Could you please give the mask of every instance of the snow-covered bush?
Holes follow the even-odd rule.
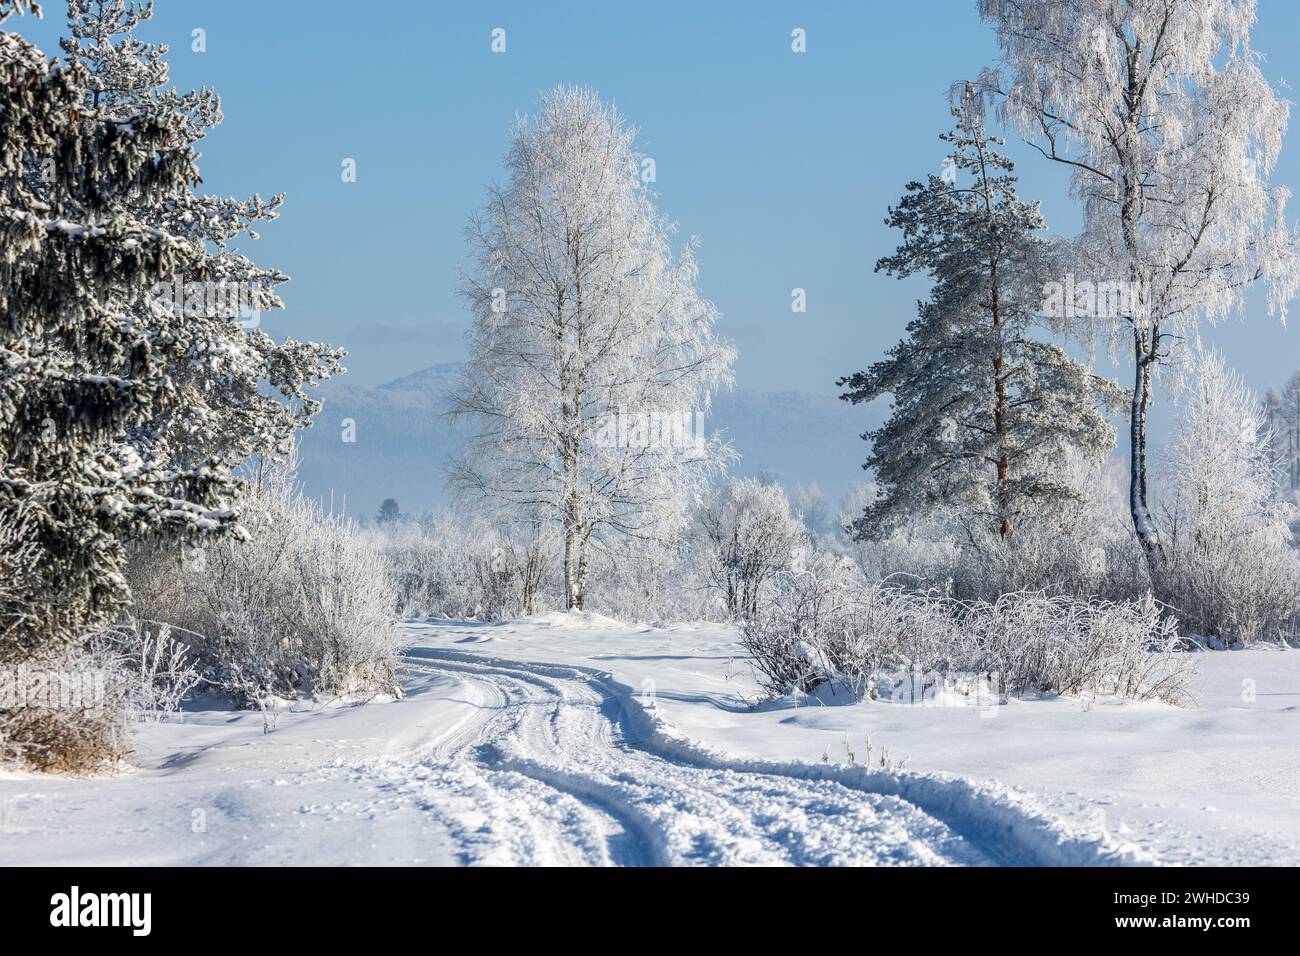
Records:
[[[61,773],[88,773],[114,767],[129,754],[129,709],[124,705],[109,702],[93,707],[78,708],[56,707],[26,707],[0,711],[0,765],[9,764],[37,771]]]
[[[1138,599],[1152,587],[1147,564],[1133,535],[1119,485],[1121,477],[1115,467],[1099,467],[1081,458],[1073,458],[1062,468],[1071,484],[1089,492],[1052,512],[1024,518],[1014,536],[1004,540],[992,529],[969,528],[943,512],[916,518],[892,534],[873,540],[847,542],[845,549],[869,580],[890,578],[917,590],[935,590],[959,599],[994,601],[1003,594],[1020,591],[1045,591],[1112,600]],[[866,483],[852,490],[841,512],[841,521],[851,520],[874,497],[874,487]]]
[[[480,513],[458,514],[442,511],[402,524],[389,524],[368,530],[389,559],[401,614],[459,619],[497,620],[534,615],[564,606],[564,588],[555,557],[563,543],[548,523],[521,524]],[[651,539],[626,545],[610,544],[590,552],[586,608],[621,620],[647,621],[721,620],[726,614],[719,601],[702,582],[690,542]]]
[[[0,619],[0,766],[11,765],[33,770],[72,773],[91,772],[113,765],[127,754],[129,745],[127,685],[109,670],[100,670],[101,662],[74,650],[30,649],[9,637],[22,633],[22,619],[42,612],[39,591],[30,587],[29,571],[37,553],[31,530],[19,514],[0,514],[0,602],[7,611]],[[95,697],[70,695],[69,688],[93,689]]]
[[[132,582],[138,616],[171,624],[195,652],[208,680],[244,702],[255,703],[268,695],[338,695],[392,687],[400,633],[395,621],[398,602],[387,558],[376,541],[360,533],[347,519],[331,514],[296,490],[289,475],[281,472],[250,488],[244,499],[241,519],[250,539],[190,550],[179,556],[152,551],[137,555]]]
[[[0,761],[37,770],[74,773],[94,771],[113,766],[129,752],[129,721],[141,717],[159,717],[178,708],[181,699],[201,680],[189,652],[162,627],[147,627],[129,619],[94,631],[82,648],[61,653],[48,651],[0,663]],[[0,591],[20,581],[33,552],[27,540],[27,527],[10,519],[0,519]]]
[[[957,616],[961,627],[974,635],[980,657],[975,660],[975,671],[996,670],[1009,690],[1016,692],[1052,692],[1074,696],[1097,694],[1181,704],[1189,700],[1194,658],[1181,649],[1177,622],[1148,595],[1138,601],[1087,601],[1063,595],[1024,592],[1004,595],[995,602],[976,602],[959,606]]]
[[[807,536],[804,526],[792,513],[785,491],[779,485],[748,477],[729,479],[714,490],[697,510],[694,517],[694,531],[706,580],[724,600],[728,614],[734,617],[755,614],[760,591],[772,576],[788,565],[795,549]]]
[[[851,607],[864,592],[865,583],[849,561],[824,553],[812,556],[812,564],[781,572],[767,598],[758,602],[754,612],[740,621],[741,644],[751,656],[761,685],[771,694],[780,695],[795,690],[808,693],[832,678],[843,659],[836,654],[843,643]]]
[[[369,532],[389,559],[401,614],[463,619],[492,620],[535,614],[556,604],[559,582],[553,563],[557,536],[543,523],[521,526],[498,524],[479,514],[460,516],[444,511],[429,515],[416,522],[384,525]]]
[[[608,616],[630,622],[722,621],[728,617],[724,601],[703,575],[694,541],[688,538],[668,541],[651,540],[620,545],[594,552],[588,607]]]
[[[177,711],[185,698],[204,682],[196,656],[188,644],[174,636],[172,625],[139,620],[127,615],[123,620],[102,629],[90,638],[88,645],[91,657],[106,671],[113,672],[126,690],[128,700],[136,716],[147,720],[160,720]],[[193,640],[201,635],[188,635]]]
[[[9,765],[39,771],[66,773],[90,773],[114,767],[130,753],[130,720],[135,717],[132,680],[90,646],[78,650],[32,655],[22,662],[0,666],[0,766]]]
[[[1149,595],[1141,600],[1114,602],[1038,592],[1006,593],[994,601],[961,601],[941,593],[919,591],[888,582],[870,582],[843,559],[821,558],[811,566],[779,575],[771,596],[742,627],[742,638],[764,689],[772,695],[811,690],[826,682],[838,682],[851,692],[874,696],[904,676],[926,690],[957,675],[976,675],[994,680],[1004,693],[1106,694],[1140,700],[1155,699],[1177,704],[1187,700],[1193,657],[1179,649],[1178,625]]]
[[[1281,473],[1263,405],[1216,352],[1197,353],[1192,373],[1181,396],[1178,426],[1161,462],[1167,491],[1161,497],[1162,527],[1166,535],[1166,566],[1160,578],[1162,598],[1177,608],[1187,627],[1198,635],[1218,637],[1230,643],[1294,635],[1300,622],[1300,560],[1291,526],[1297,515],[1294,505],[1284,500],[1280,485]]]

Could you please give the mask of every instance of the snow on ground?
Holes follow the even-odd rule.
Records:
[[[70,779],[0,773],[0,862],[26,864],[464,864],[468,863],[701,864],[1300,863],[1300,654],[1265,650],[1204,654],[1198,708],[1113,702],[1019,701],[987,710],[809,699],[762,703],[730,627],[629,627],[596,615],[560,615],[495,625],[466,622],[413,623],[404,672],[405,700],[298,707],[266,734],[260,714],[196,707],[178,721],[146,725],[137,739],[136,769],[113,777]],[[910,755],[907,773],[886,773],[849,765],[848,750],[862,763],[867,735],[896,758]]]
[[[1033,793],[1050,812],[1081,825],[1099,828],[1120,842],[1137,845],[1163,863],[1300,864],[1300,653],[1266,648],[1201,654],[1195,707],[1103,700],[1012,700],[1004,706],[982,708],[836,700],[830,695],[763,703],[733,629],[715,626],[629,627],[620,632],[559,629],[540,621],[467,628],[431,626],[425,630],[460,649],[525,660],[573,661],[605,669],[641,698],[654,700],[660,714],[687,737],[749,758],[845,762],[850,748],[861,761],[868,734],[877,755],[882,747],[913,771],[951,773],[977,780],[998,780]]]

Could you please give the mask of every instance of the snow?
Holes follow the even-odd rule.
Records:
[[[853,701],[829,695],[762,703],[731,627],[620,625],[599,615],[554,615],[503,624],[436,621],[408,625],[403,698],[320,706],[298,701],[266,734],[260,713],[228,711],[202,700],[177,721],[141,726],[132,771],[88,780],[0,773],[0,862],[8,864],[923,864],[1300,863],[1300,778],[1295,741],[1300,719],[1300,654],[1260,649],[1204,654],[1198,708],[1062,699],[1016,701],[989,709]],[[904,772],[864,767],[869,733],[874,757],[909,758]]]
[[[520,622],[470,630],[443,627],[417,628],[456,649],[521,660],[563,662],[604,669],[685,737],[744,759],[845,763],[847,744],[861,761],[868,733],[877,752],[884,747],[909,770],[1012,785],[1030,794],[1043,810],[1078,827],[1102,831],[1163,863],[1292,864],[1300,860],[1300,654],[1265,648],[1200,654],[1195,708],[1108,700],[1015,700],[999,707],[913,705],[895,702],[853,702],[822,689],[818,697],[763,702],[732,628],[713,625],[661,627],[630,626],[621,632],[571,630],[561,637]]]
[[[596,612],[570,609],[566,611],[553,611],[527,619],[525,623],[530,623],[540,627],[576,627],[590,629],[617,629],[627,627],[623,623]]]

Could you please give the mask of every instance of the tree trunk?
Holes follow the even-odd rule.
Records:
[[[574,610],[583,610],[585,602],[585,593],[589,575],[589,559],[588,539],[585,534],[578,537],[578,551],[576,600],[573,606]]]
[[[1011,538],[1013,531],[1011,516],[1009,426],[1007,419],[1007,389],[1004,375],[1005,355],[1002,337],[1003,320],[1001,311],[999,265],[1001,253],[1000,247],[990,258],[989,265],[991,320],[995,338],[995,349],[992,362],[994,391],[993,417],[997,452],[996,467],[998,522],[998,532],[1004,543]],[[983,142],[977,146],[979,158],[981,190],[985,213],[989,220],[993,219],[992,197]]]
[[[999,339],[993,359],[994,389],[994,423],[997,447],[997,460],[996,464],[999,519],[999,535],[1004,542],[1011,538],[1013,531],[1010,510],[1010,457],[1008,444],[1007,399],[1006,381],[1003,374],[1005,361],[1002,344]],[[1000,303],[997,285],[997,272],[995,264],[992,273],[994,285],[992,292],[992,320],[995,331],[1001,329]]]
[[[1130,437],[1130,510],[1136,536],[1143,549],[1154,582],[1164,566],[1165,554],[1150,509],[1148,495],[1146,453],[1146,418],[1151,396],[1152,367],[1157,360],[1156,346],[1146,330],[1137,326],[1135,316],[1135,374],[1131,408]]]
[[[565,501],[563,518],[564,536],[564,565],[565,601],[567,610],[580,610],[582,601],[581,584],[582,561],[581,506],[579,487],[579,459],[575,440],[566,455],[565,465],[567,480],[569,486]]]
[[[1128,92],[1130,107],[1123,138],[1126,145],[1123,156],[1122,193],[1120,212],[1122,238],[1128,258],[1129,297],[1134,341],[1135,367],[1130,426],[1130,510],[1135,532],[1146,558],[1153,584],[1157,583],[1165,563],[1165,555],[1149,505],[1146,457],[1146,417],[1151,397],[1152,373],[1159,358],[1160,336],[1158,319],[1151,311],[1154,303],[1147,301],[1144,273],[1139,265],[1138,225],[1141,212],[1141,178],[1137,172],[1135,156],[1139,139],[1139,55],[1133,50],[1128,62]]]
[[[576,609],[578,602],[576,544],[577,535],[569,517],[566,513],[564,535],[564,567],[565,601],[566,610]]]
[[[1294,379],[1295,388],[1288,432],[1289,480],[1289,486],[1291,491],[1300,490],[1300,378]]]

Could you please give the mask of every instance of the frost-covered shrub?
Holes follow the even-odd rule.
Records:
[[[390,562],[399,610],[405,615],[423,615],[457,619],[492,620],[532,615],[555,605],[559,583],[554,564],[556,535],[542,524],[519,526],[494,523],[482,515],[458,516],[446,511],[429,515],[417,522],[388,526],[370,531]]]
[[[852,612],[850,608],[863,592],[863,583],[849,561],[818,553],[811,565],[790,570],[779,575],[767,599],[758,602],[754,612],[743,619],[740,626],[741,644],[751,656],[761,684],[770,694],[779,695],[795,690],[810,692],[830,679],[845,660],[839,653]]]
[[[129,706],[127,684],[93,656],[76,651],[33,650],[21,641],[7,642],[11,635],[22,634],[16,619],[0,616],[0,764],[42,771],[78,773],[91,772],[113,766],[129,752]],[[43,612],[26,576],[37,553],[27,526],[20,516],[0,514],[0,601],[15,618]]]
[[[707,582],[722,597],[728,614],[734,617],[752,614],[756,611],[759,593],[772,576],[789,564],[793,552],[807,536],[804,524],[793,515],[785,491],[777,484],[763,482],[756,478],[732,478],[715,489],[694,513],[694,537]]]
[[[0,662],[0,762],[42,771],[81,773],[111,768],[128,755],[130,721],[160,717],[177,709],[183,697],[201,681],[192,654],[170,634],[168,626],[149,626],[128,618],[100,628],[86,639],[82,648],[61,653],[49,651]],[[0,589],[11,574],[23,574],[18,558],[25,554],[17,529],[0,527]]]
[[[130,753],[130,722],[134,714],[132,680],[91,647],[74,651],[33,655],[21,663],[0,667],[0,766],[9,765],[39,771],[65,773],[90,773],[113,768]]]
[[[976,602],[959,606],[955,613],[962,629],[973,634],[978,653],[973,670],[999,672],[1005,687],[1014,692],[1052,692],[1068,695],[1103,694],[1139,700],[1155,699],[1179,705],[1188,701],[1194,658],[1181,649],[1177,622],[1148,595],[1136,601],[1085,601],[1063,595],[1024,592],[1004,595],[995,602]]]
[[[186,697],[204,682],[196,656],[190,645],[202,635],[189,635],[190,642],[179,640],[170,624],[139,620],[127,615],[121,621],[103,628],[90,638],[87,649],[100,667],[115,674],[124,687],[133,713],[144,719],[160,720],[177,711]]]
[[[782,574],[758,613],[742,625],[742,643],[751,655],[762,687],[772,695],[809,690],[836,680],[855,692],[873,696],[903,675],[918,675],[923,685],[958,675],[990,676],[1008,693],[1104,694],[1181,703],[1187,698],[1193,657],[1180,651],[1177,623],[1150,598],[1114,602],[1038,592],[1007,593],[992,601],[962,601],[941,593],[920,591],[889,582],[869,582],[843,560],[823,558],[810,567]]]
[[[482,513],[456,514],[444,511],[428,515],[416,522],[386,525],[369,531],[389,559],[402,614],[456,619],[495,620],[531,616],[565,605],[559,558],[562,542],[548,525],[498,521]],[[590,550],[586,608],[624,621],[721,620],[726,611],[705,585],[689,542],[648,540]]]
[[[598,551],[593,555],[594,564],[588,589],[587,608],[623,621],[640,622],[722,621],[728,617],[724,599],[710,584],[700,565],[699,557],[690,540],[655,541],[649,540]]]
[[[125,708],[56,708],[27,707],[0,712],[0,763],[7,763],[36,771],[62,773],[90,773],[114,767],[129,754],[129,711]]]
[[[1134,538],[1115,467],[1101,468],[1074,458],[1066,472],[1071,484],[1089,491],[1088,496],[1062,506],[1052,513],[1023,517],[1009,541],[987,528],[967,528],[945,512],[919,517],[884,539],[851,542],[844,547],[868,580],[891,579],[920,591],[934,590],[959,599],[994,601],[1002,594],[1030,590],[1115,600],[1138,599],[1152,587],[1146,562]],[[845,523],[872,499],[875,487],[865,483],[849,492],[840,521]]]
[[[1294,505],[1282,497],[1278,460],[1263,405],[1215,352],[1196,354],[1193,373],[1181,396],[1178,425],[1161,464],[1167,490],[1161,505],[1167,563],[1159,582],[1163,599],[1178,609],[1190,631],[1200,635],[1220,637],[1230,643],[1295,635],[1300,621],[1300,559],[1291,525],[1298,516]]]
[[[400,632],[395,621],[398,602],[388,561],[377,543],[344,518],[329,513],[300,493],[283,473],[250,488],[243,501],[241,520],[250,537],[177,554],[159,550],[141,551],[132,567],[137,616],[171,624],[195,653],[208,681],[242,701],[253,704],[269,695],[338,695],[392,687]]]

